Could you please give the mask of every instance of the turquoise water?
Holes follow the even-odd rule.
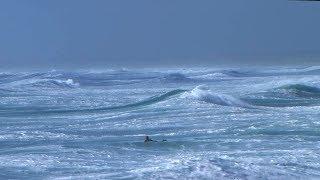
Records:
[[[320,67],[301,68],[237,69],[158,69],[89,71],[7,72],[0,72],[0,179],[316,179],[320,178]],[[144,143],[145,134],[160,142]],[[168,141],[161,142],[162,138]]]

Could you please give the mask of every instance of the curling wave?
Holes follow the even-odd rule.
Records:
[[[198,86],[189,92],[188,92],[183,96],[185,97],[208,103],[210,103],[225,106],[241,107],[248,108],[252,108],[252,106],[241,100],[229,95],[215,93],[211,92],[209,88],[205,86],[201,85],[199,86]]]

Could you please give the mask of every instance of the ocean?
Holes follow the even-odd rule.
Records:
[[[258,68],[216,68],[126,69],[61,71],[57,70],[20,72],[10,71],[0,71],[0,179],[320,179],[320,66],[294,68],[290,67]],[[146,134],[155,141],[144,143]]]

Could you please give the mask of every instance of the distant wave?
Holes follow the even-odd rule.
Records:
[[[166,75],[161,79],[165,82],[182,83],[195,83],[193,82],[199,83],[203,83],[215,81],[228,80],[230,79],[230,76],[220,72],[205,72],[207,73],[200,72],[202,73],[188,74],[188,76],[182,73],[171,73],[167,75]]]
[[[188,82],[192,81],[192,79],[187,77],[186,75],[179,73],[171,73],[163,77],[163,81],[170,82]]]
[[[304,69],[302,69],[297,70],[304,73],[315,74],[320,74],[320,66],[310,66],[312,67],[302,68]]]
[[[79,83],[74,82],[73,79],[42,79],[34,78],[32,79],[26,79],[18,81],[10,82],[12,83],[7,83],[6,86],[13,87],[28,87],[45,88],[71,88],[78,87],[79,85]]]
[[[318,66],[311,66],[313,67],[303,68],[298,68],[300,69],[295,68],[281,69],[282,70],[276,69],[268,69],[257,71],[247,70],[249,71],[243,70],[223,70],[219,72],[227,76],[234,77],[255,77],[274,76],[293,75],[320,75],[320,67]]]
[[[61,88],[71,88],[78,87],[79,85],[79,83],[74,82],[73,79],[68,79],[64,80],[60,79],[35,79],[37,80],[30,81],[27,85],[35,87],[52,88],[58,87]]]
[[[245,72],[234,70],[224,70],[220,72],[223,74],[231,77],[245,77],[256,76],[261,75],[253,72]]]
[[[79,83],[75,82],[74,81],[73,79],[65,77],[57,78],[64,75],[60,74],[55,73],[57,72],[49,72],[47,73],[9,73],[1,74],[0,77],[0,84],[4,87],[31,87],[52,88],[59,88],[59,87],[63,88],[67,87],[70,88],[79,86]]]
[[[4,84],[17,82],[26,80],[36,78],[42,78],[40,77],[46,74],[44,73],[5,73],[0,75],[0,84]]]
[[[215,104],[225,106],[243,107],[246,108],[252,108],[252,106],[241,100],[236,98],[229,95],[214,93],[210,91],[208,87],[200,85],[201,86],[198,86],[189,92],[188,92],[183,96],[185,97],[198,100],[199,101],[203,101],[203,102]]]
[[[74,109],[50,110],[46,110],[30,111],[26,110],[22,111],[15,111],[11,114],[20,115],[27,115],[25,114],[34,115],[46,115],[50,114],[69,113],[94,113],[107,111],[128,110],[143,107],[161,102],[167,100],[172,97],[182,93],[186,90],[176,89],[160,95],[149,98],[146,99],[141,101],[129,104],[117,106],[106,107],[87,109]]]

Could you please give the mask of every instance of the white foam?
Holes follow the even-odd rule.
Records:
[[[215,104],[226,106],[246,107],[251,107],[250,105],[236,98],[229,95],[222,94],[218,93],[215,93],[211,92],[209,88],[205,86],[202,85],[198,86],[189,92],[186,92],[182,97],[189,98],[205,102]]]

